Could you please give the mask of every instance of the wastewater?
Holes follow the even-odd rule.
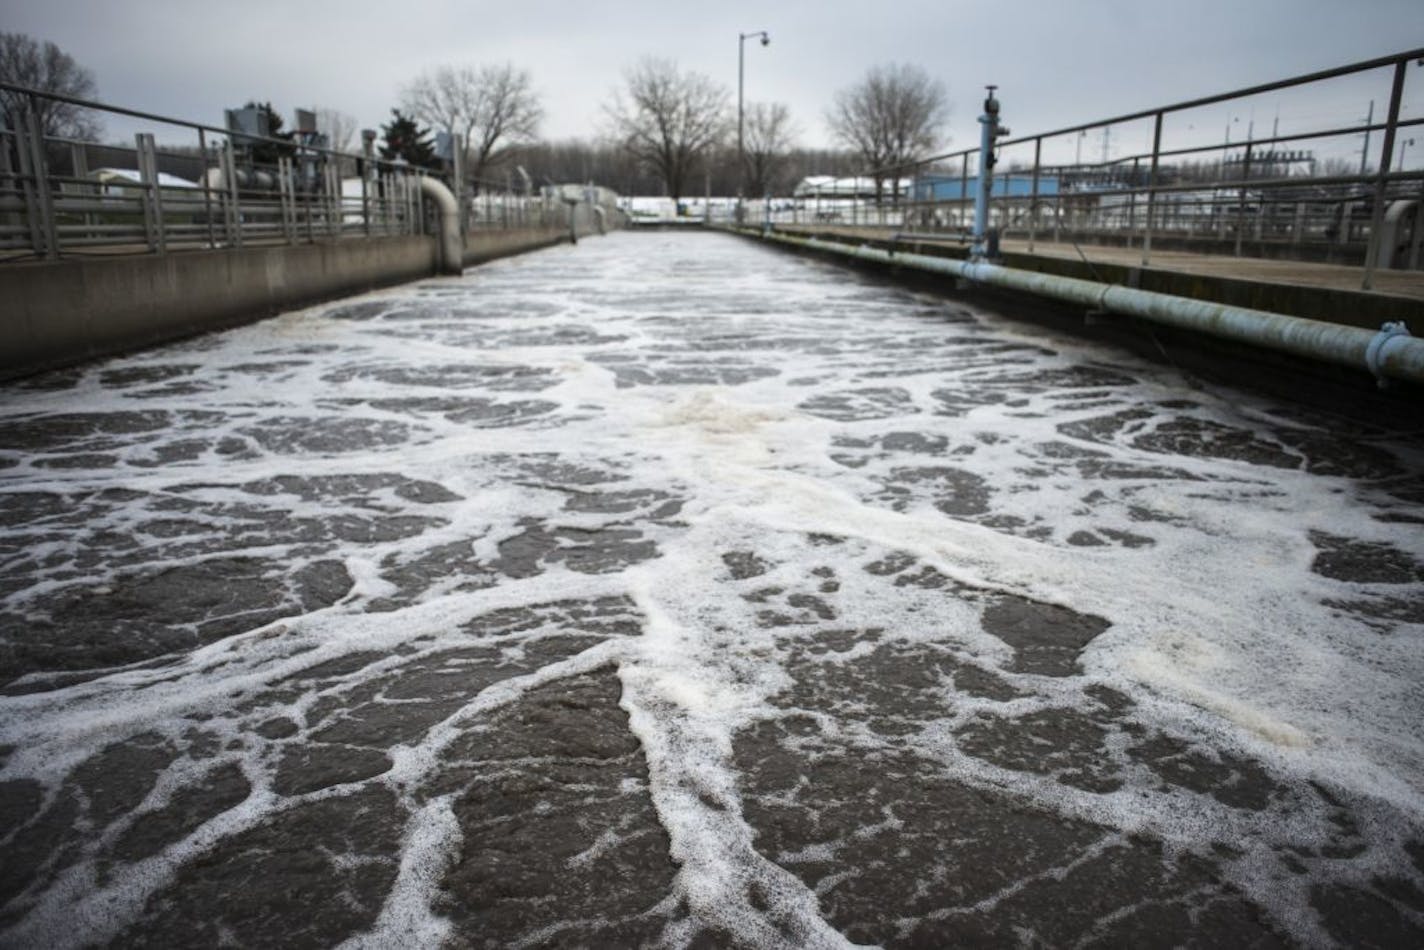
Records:
[[[1404,946],[1424,937],[1424,438],[1397,418],[1362,424],[1231,389],[987,310],[715,233],[612,234],[5,386],[0,417],[0,946],[625,946]]]

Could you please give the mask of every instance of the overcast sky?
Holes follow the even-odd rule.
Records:
[[[668,57],[723,82],[736,97],[738,32],[767,29],[772,45],[746,44],[746,99],[786,102],[808,146],[831,143],[823,116],[836,90],[854,82],[873,65],[897,61],[917,64],[945,83],[951,104],[950,148],[970,146],[985,82],[998,83],[1006,122],[1017,133],[1037,132],[1424,46],[1424,2],[1413,0],[1020,0],[1002,4],[953,0],[686,2],[679,0],[499,0],[342,0],[0,0],[0,28],[54,41],[95,73],[101,100],[220,126],[223,109],[251,99],[270,100],[289,121],[293,106],[334,106],[373,128],[386,119],[404,84],[431,66],[511,61],[530,70],[546,109],[545,138],[589,137],[601,132],[603,105],[628,65],[647,55]],[[1302,112],[1337,112],[1342,121],[1362,121],[1370,98],[1387,99],[1388,79],[1376,76],[1318,102],[1262,100],[1238,124],[1294,121]],[[132,134],[110,122],[108,138]],[[1220,131],[1223,118],[1201,119]]]

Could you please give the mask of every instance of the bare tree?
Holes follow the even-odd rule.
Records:
[[[336,151],[346,152],[351,146],[358,126],[357,120],[349,114],[334,108],[318,107],[316,111],[318,131],[327,137],[327,147]]]
[[[402,96],[404,110],[434,128],[449,134],[460,147],[467,147],[476,120],[479,80],[477,72],[469,67],[459,68],[445,65],[423,74],[406,87]]]
[[[507,63],[499,66],[487,66],[480,69],[481,89],[473,147],[468,140],[466,146],[473,156],[472,169],[476,175],[500,157],[498,150],[501,142],[529,141],[535,138],[543,111],[529,73]]]
[[[767,195],[774,189],[777,177],[786,160],[795,133],[787,106],[781,103],[758,103],[750,103],[746,108],[744,119],[744,142],[745,178],[750,194],[755,197]]]
[[[78,65],[75,60],[51,42],[40,43],[24,33],[0,33],[0,80],[40,90],[78,98],[92,98],[97,94],[93,73]],[[31,97],[44,135],[94,141],[101,131],[101,124],[91,110],[65,102],[0,90],[0,109],[8,125],[13,127]]]
[[[625,73],[626,92],[615,89],[613,103],[606,108],[613,133],[623,148],[660,176],[670,197],[680,201],[700,158],[724,137],[729,125],[727,114],[728,91],[703,74],[680,71],[674,61],[648,58]]]
[[[436,129],[448,133],[466,157],[468,174],[477,179],[487,166],[498,159],[501,146],[534,139],[542,114],[542,108],[528,72],[508,63],[477,68],[442,66],[417,78],[403,93],[403,103],[406,110]]]
[[[948,115],[945,88],[919,67],[909,64],[892,64],[872,68],[857,85],[836,92],[834,105],[827,115],[827,121],[835,137],[859,153],[875,179],[877,199],[881,196],[885,177],[900,176],[901,169],[927,156],[940,141],[940,131]]]

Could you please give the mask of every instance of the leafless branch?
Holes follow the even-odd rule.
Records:
[[[682,197],[694,166],[710,148],[723,139],[728,129],[727,108],[728,91],[703,74],[680,71],[674,61],[648,58],[625,73],[625,90],[615,90],[613,101],[606,110],[615,137],[630,154],[657,172],[674,201]]]
[[[97,92],[92,72],[78,65],[75,60],[51,42],[41,43],[22,33],[0,33],[0,80],[77,98],[93,98]],[[0,90],[0,109],[9,125],[14,125],[31,98],[44,135],[91,141],[97,140],[102,125],[92,111],[69,103]]]
[[[826,119],[835,136],[858,153],[875,175],[878,194],[884,179],[929,154],[940,141],[940,131],[947,118],[946,94],[943,85],[920,68],[910,64],[893,64],[872,68],[858,84],[838,92]]]

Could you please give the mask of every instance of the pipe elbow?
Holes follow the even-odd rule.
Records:
[[[464,248],[460,228],[459,207],[454,195],[442,182],[429,176],[420,176],[420,192],[435,205],[439,219],[439,269],[441,273],[457,275],[462,273]]]

